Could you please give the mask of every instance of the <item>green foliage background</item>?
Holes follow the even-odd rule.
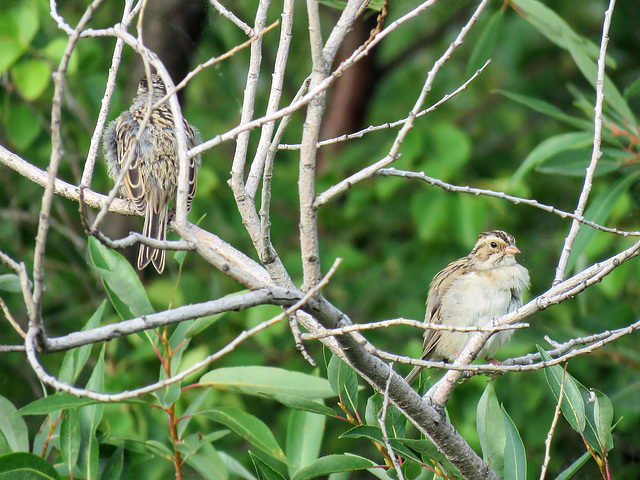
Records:
[[[546,159],[517,178],[513,177],[529,154],[548,137],[589,130],[595,93],[568,52],[550,41],[515,9],[495,1],[440,74],[427,101],[430,105],[462,84],[490,53],[492,64],[467,89],[433,113],[417,120],[394,167],[423,172],[451,183],[503,191],[573,212],[590,152],[590,144]],[[324,272],[338,256],[345,259],[324,295],[357,323],[400,317],[422,319],[429,282],[438,270],[469,251],[479,231],[498,227],[514,234],[532,278],[531,297],[549,287],[569,222],[537,209],[492,198],[455,194],[404,179],[378,177],[360,184],[321,210],[320,238]],[[49,17],[46,0],[0,1],[0,70],[3,79],[0,91],[0,144],[44,170],[50,154],[51,72],[55,70],[67,38]],[[405,118],[428,71],[450,42],[475,3],[461,0],[440,3],[379,44],[380,78],[363,127]],[[80,329],[107,297],[99,277],[88,265],[88,248],[74,202],[56,199],[46,263],[47,287],[42,311],[49,336],[58,336]],[[544,334],[558,341],[628,325],[639,318],[640,264],[632,260],[582,295],[529,318],[532,328],[516,332],[513,342],[498,353],[500,359],[536,351],[535,344],[547,347]],[[639,474],[640,368],[636,333],[569,364],[569,372],[584,385],[602,391],[612,400],[617,424],[610,461],[617,478],[634,478]],[[68,75],[69,99],[64,108],[64,161],[59,177],[77,185],[100,105],[114,40],[104,38],[81,41]],[[195,78],[186,91],[184,114],[208,139],[232,127],[238,120],[249,52],[245,50]],[[205,153],[191,219],[254,258],[255,253],[239,219],[231,192],[226,185],[235,143],[231,142]],[[542,372],[505,375],[494,381],[495,393],[517,427],[527,449],[530,479],[542,461],[544,441],[555,403]],[[592,205],[611,201],[600,222],[623,229],[637,230],[639,216],[638,145],[608,130],[609,168],[604,162],[592,190]],[[31,266],[42,189],[0,165],[0,249]],[[188,253],[177,287],[178,264],[170,259],[164,276],[146,272],[143,280],[151,305],[158,310],[202,301],[238,292],[239,286]],[[281,151],[276,159],[272,205],[273,241],[297,284],[301,282],[298,236],[297,152]],[[90,363],[96,365],[104,353],[105,391],[114,392],[138,387],[157,377],[159,359],[141,334],[93,347]],[[613,17],[608,74],[635,113],[638,106],[638,3],[620,0]],[[310,373],[314,370],[296,352],[286,325],[281,323],[246,342],[212,367],[263,365]],[[167,442],[166,422],[160,410],[138,405],[106,405],[99,431],[113,440]],[[351,142],[328,157],[317,187],[318,192],[383,156],[395,136],[394,130],[382,130]],[[238,333],[280,312],[276,307],[262,307],[223,315],[193,339],[181,360],[186,367],[232,340]],[[283,444],[290,410],[270,400],[215,389],[202,401],[209,406],[234,406],[259,417]],[[0,393],[20,409],[44,393],[21,353],[1,354]],[[605,3],[598,0],[546,2],[573,30],[598,45]],[[456,389],[448,410],[453,423],[479,452],[475,410],[487,380],[479,377]],[[197,52],[197,63],[220,54],[245,39],[227,20],[212,13]],[[288,102],[309,71],[306,21],[297,21],[284,98]],[[419,332],[399,327],[366,334],[381,349],[419,357],[422,343]],[[321,454],[351,452],[381,461],[365,441],[337,437],[346,430],[343,423],[328,418]],[[583,442],[567,423],[560,423],[554,442],[551,471],[560,471],[584,452]],[[583,267],[630,245],[633,240],[596,233],[574,260],[574,268]],[[151,461],[128,443],[131,478],[138,468],[150,478],[168,478],[172,464]],[[572,126],[514,101],[504,91],[545,101],[578,120]],[[250,468],[246,445],[228,435],[215,444]],[[18,292],[0,291],[9,311],[25,326],[27,315]],[[120,14],[121,2],[105,2],[91,25],[111,25]],[[62,12],[73,24],[85,8],[85,1],[61,4]],[[263,70],[256,112],[265,111],[270,72]],[[96,191],[107,192],[111,184],[100,162],[92,185]],[[130,99],[119,89],[112,103],[110,119],[126,108]],[[184,392],[177,406],[184,411],[203,391],[196,388]],[[58,372],[63,353],[41,358],[48,371]],[[392,2],[389,16],[394,19],[417,1]],[[21,343],[19,336],[3,321],[3,344]],[[265,58],[274,58],[277,34],[265,35]],[[207,418],[193,417],[194,430],[210,433],[214,428]],[[248,1],[231,7],[247,20],[255,15]],[[32,440],[43,417],[26,417]],[[101,322],[121,320],[108,303]],[[301,131],[289,128],[284,143],[298,143]],[[320,366],[324,355],[318,344],[307,345]],[[584,467],[584,478],[594,478],[595,464]],[[279,2],[273,2],[270,21],[279,17]],[[80,375],[79,385],[88,382],[90,367]],[[118,443],[101,445],[105,457]],[[332,11],[323,7],[327,27]],[[619,197],[610,193],[621,182]],[[126,67],[118,77],[126,84]],[[636,125],[625,125],[637,135]]]

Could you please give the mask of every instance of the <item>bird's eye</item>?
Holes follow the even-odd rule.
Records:
[[[496,249],[497,247],[497,243],[494,241],[490,243],[491,248]]]

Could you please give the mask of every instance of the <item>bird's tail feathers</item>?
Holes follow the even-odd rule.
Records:
[[[168,216],[168,207],[164,204],[157,212],[152,205],[147,204],[143,234],[144,236],[162,241],[166,240],[166,235]],[[164,249],[158,249],[142,244],[140,246],[137,266],[139,270],[144,269],[149,263],[153,263],[154,267],[158,273],[162,273],[164,269],[166,253]]]

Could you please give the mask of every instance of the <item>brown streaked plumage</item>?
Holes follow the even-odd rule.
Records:
[[[166,240],[167,225],[169,218],[169,204],[175,201],[179,168],[176,137],[173,116],[167,103],[164,103],[152,112],[149,122],[144,130],[136,147],[133,160],[124,178],[123,195],[133,201],[138,212],[145,217],[143,236],[160,240]],[[154,74],[149,85],[146,75],[140,82],[137,93],[130,108],[109,124],[103,138],[103,147],[110,177],[115,180],[120,173],[122,164],[127,158],[149,105],[149,95],[153,105],[166,95],[166,88],[160,77]],[[163,271],[165,264],[165,250],[152,248],[141,243],[136,267],[141,270],[151,262],[159,274]],[[187,206],[189,210],[196,191],[196,179],[201,160],[200,155],[190,159]],[[200,142],[199,132],[187,120],[183,119],[187,140],[187,147],[192,148]]]
[[[491,320],[519,308],[522,304],[522,296],[529,283],[529,275],[527,269],[516,263],[515,254],[521,252],[516,246],[514,237],[504,231],[492,230],[481,234],[469,255],[451,263],[437,274],[431,283],[426,304],[425,322],[460,327],[481,327]],[[451,362],[457,357],[473,333],[425,330],[422,359],[445,359]],[[501,331],[491,336],[478,355],[488,357],[511,338],[513,331]],[[406,379],[410,384],[423,368],[415,367]]]

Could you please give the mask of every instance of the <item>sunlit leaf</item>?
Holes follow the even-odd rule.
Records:
[[[292,395],[311,399],[326,398],[335,396],[327,380],[295,371],[290,371],[273,367],[251,366],[249,367],[236,367],[222,368],[209,372],[202,377],[199,383],[203,385],[210,385],[220,390],[231,390],[251,395],[274,394],[281,394]]]

